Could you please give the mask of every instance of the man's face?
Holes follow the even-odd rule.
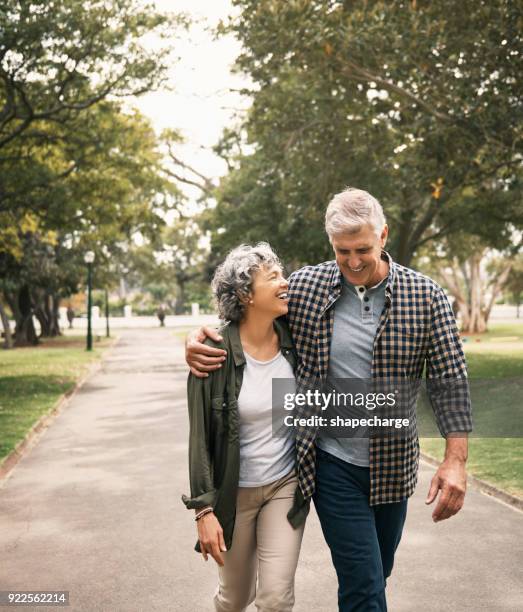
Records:
[[[385,277],[388,268],[381,259],[381,251],[385,245],[388,234],[388,228],[386,224],[379,238],[371,227],[367,225],[356,233],[350,234],[339,234],[332,237],[331,241],[335,254],[337,263],[346,280],[355,285],[363,285],[370,287],[376,284]]]

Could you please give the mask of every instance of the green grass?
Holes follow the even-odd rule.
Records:
[[[181,340],[185,341],[185,339],[188,333],[198,328],[198,326],[185,326],[187,327],[183,327],[177,328],[172,332],[175,337]]]
[[[95,343],[93,353],[86,353],[84,337],[66,336],[43,341],[41,346],[0,352],[0,460],[10,452],[39,418],[53,407],[61,395],[72,389],[77,380],[87,371],[89,364],[100,358],[102,352],[112,341],[104,339]],[[513,325],[494,323],[486,335],[466,337],[465,348],[472,391],[474,420],[476,426],[490,432],[502,418],[505,432],[510,419],[517,420],[517,428],[521,429],[522,404],[520,400],[523,390],[523,323]],[[469,448],[468,472],[516,495],[523,496],[523,442],[519,437],[470,437]],[[438,459],[443,458],[444,440],[432,437],[420,439],[422,451]],[[184,339],[189,327],[172,332],[177,338]],[[487,381],[474,383],[474,379],[491,379]]]
[[[471,392],[476,436],[469,439],[469,458],[467,463],[468,471],[475,476],[518,496],[523,496],[523,442],[520,436],[523,424],[523,323],[517,324],[493,323],[486,334],[467,337],[464,343],[471,385]],[[445,443],[442,439],[430,438],[421,438],[420,443],[422,451],[435,458],[441,460],[443,456]],[[501,434],[506,437],[491,437],[497,428],[501,430]]]
[[[77,336],[64,336],[51,339],[43,339],[40,346],[0,351],[0,460],[10,453],[39,418],[50,411],[62,395],[72,389],[77,381],[88,369],[90,364],[99,359],[104,349],[112,343],[111,338],[95,341],[91,354],[85,350],[85,338]]]

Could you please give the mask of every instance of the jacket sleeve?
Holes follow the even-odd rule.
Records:
[[[214,505],[216,500],[216,491],[213,480],[213,468],[210,449],[211,387],[212,375],[206,378],[197,378],[191,373],[188,379],[188,404],[190,428],[189,445],[189,463],[190,497],[183,495],[182,500],[188,509],[196,509]]]
[[[468,432],[472,431],[471,405],[465,358],[454,315],[442,288],[437,288],[432,303],[430,338],[426,365],[427,389],[432,408],[435,414],[440,433],[445,437],[452,432]]]

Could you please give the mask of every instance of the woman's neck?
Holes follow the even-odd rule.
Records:
[[[253,316],[249,313],[239,324],[240,337],[244,350],[251,356],[261,361],[268,360],[275,356],[279,349],[279,341],[273,325],[273,319],[259,316]]]

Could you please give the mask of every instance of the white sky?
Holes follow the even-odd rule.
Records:
[[[230,68],[240,50],[240,43],[233,37],[222,37],[215,41],[209,28],[216,26],[220,19],[224,20],[233,11],[230,0],[154,0],[161,11],[184,12],[190,15],[195,22],[188,32],[182,31],[179,40],[175,42],[175,52],[180,58],[179,62],[173,65],[169,75],[169,85],[173,90],[165,90],[147,94],[136,99],[135,105],[151,119],[158,133],[165,128],[174,128],[180,131],[188,143],[177,147],[176,152],[181,158],[210,178],[225,174],[226,168],[224,162],[209,150],[217,142],[224,127],[231,124],[235,109],[245,109],[248,105],[248,100],[230,91],[231,87],[238,89],[246,85],[245,77],[231,74]],[[195,197],[199,195],[195,189],[186,188],[187,195]]]

